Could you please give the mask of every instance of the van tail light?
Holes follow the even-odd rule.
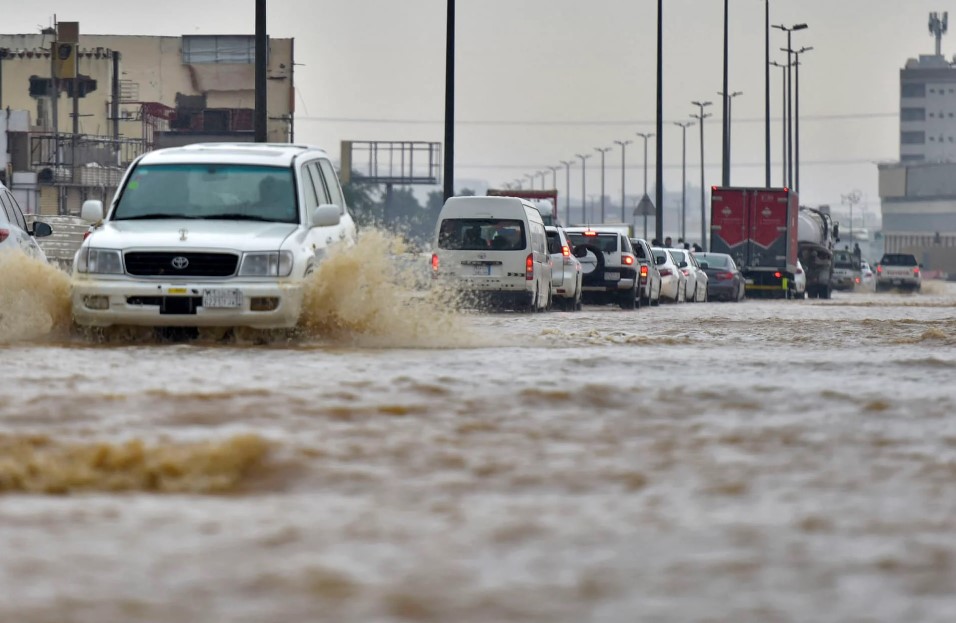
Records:
[[[778,279],[779,279],[782,277],[782,273],[779,271],[778,271],[774,273],[774,277]]]
[[[667,268],[663,268],[659,270],[659,274],[663,277],[670,276],[672,273],[671,269]]]
[[[855,280],[856,283],[859,284],[861,283],[861,279],[858,277],[856,277]]]
[[[629,266],[634,264],[634,257],[629,255],[624,255],[622,256],[623,262],[624,264]]]
[[[882,274],[883,270],[881,265],[877,265],[876,270],[877,274],[880,275]]]
[[[648,275],[648,268],[646,265],[642,265],[641,268],[640,272],[641,278],[646,278]]]
[[[439,268],[440,261],[437,253],[433,253],[431,259],[432,276],[436,278]]]
[[[563,245],[561,249],[562,254],[563,258],[563,264],[566,266],[571,265],[572,263],[570,248],[568,245]]]
[[[717,280],[733,280],[734,274],[730,272],[718,272],[715,276]]]
[[[920,273],[920,268],[918,267],[914,267],[913,270],[914,275],[919,275]]]
[[[533,253],[527,256],[526,261],[526,280],[529,281],[534,279],[534,262]]]
[[[0,243],[4,242],[7,239],[9,235],[9,230],[7,229],[0,228]]]

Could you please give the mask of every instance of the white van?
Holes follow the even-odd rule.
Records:
[[[444,279],[473,294],[479,303],[507,306],[524,311],[547,310],[551,305],[551,259],[548,253],[546,231],[540,212],[530,201],[512,197],[475,196],[449,198],[442,208],[437,223],[431,265],[433,279]]]

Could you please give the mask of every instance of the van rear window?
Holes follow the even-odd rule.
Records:
[[[438,245],[440,249],[455,250],[523,250],[527,248],[525,229],[523,221],[510,219],[444,219],[441,224],[438,237]]]
[[[582,233],[574,232],[575,233],[568,232],[568,240],[576,247],[582,245],[591,245],[599,248],[605,253],[616,253],[619,249],[618,239],[619,235],[615,233],[599,233],[595,236],[587,236]]]

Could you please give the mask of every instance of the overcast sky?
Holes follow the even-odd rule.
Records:
[[[606,155],[606,194],[620,196],[620,151],[614,140],[635,140],[627,149],[627,193],[643,187],[641,132],[655,131],[656,0],[457,0],[456,179],[485,179],[495,187],[585,153],[595,154],[587,163],[588,195],[600,190],[600,158],[595,147],[616,147]],[[296,38],[297,140],[319,144],[337,156],[341,140],[442,140],[446,0],[271,0],[268,7],[269,35]],[[956,2],[921,0],[770,0],[772,24],[808,23],[810,29],[793,34],[793,47],[812,46],[800,69],[802,197],[806,204],[839,204],[842,195],[859,188],[875,210],[878,202],[876,162],[898,158],[898,75],[907,58],[934,51],[927,25],[929,12],[956,8]],[[681,131],[671,122],[689,119],[692,100],[712,100],[714,117],[705,125],[706,185],[720,183],[720,108],[723,1],[719,0],[666,0],[664,10],[664,139],[665,187],[676,190],[680,187]],[[137,2],[106,0],[52,0],[3,11],[5,33],[34,32],[53,21],[79,21],[81,33],[162,35],[254,33],[254,0]],[[733,183],[762,185],[764,178],[764,0],[730,0],[730,90],[744,92],[733,101]],[[773,69],[771,89],[773,181],[780,184],[780,69]],[[699,180],[699,133],[688,129],[688,180]],[[784,61],[785,34],[772,30],[772,59]],[[571,195],[580,198],[580,165],[572,169]],[[944,37],[943,53],[951,58],[956,50],[956,39]],[[558,172],[558,189],[565,189],[563,169]],[[654,164],[653,138],[648,150],[651,168]]]

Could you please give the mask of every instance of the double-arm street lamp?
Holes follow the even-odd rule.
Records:
[[[795,173],[794,188],[799,195],[800,189],[800,149],[799,126],[800,111],[799,104],[799,77],[800,55],[813,49],[812,47],[802,47],[800,50],[794,51],[795,82],[794,103],[794,122],[795,126],[794,135],[794,167]]]
[[[582,216],[584,221],[590,223],[587,212],[586,185],[586,160],[591,157],[591,154],[576,154],[576,157],[581,160],[582,168]]]
[[[732,112],[732,102],[733,98],[743,94],[741,91],[734,91],[724,97],[726,114],[724,120],[726,127],[723,134],[724,138],[723,170],[722,185],[727,186],[731,186],[731,174],[732,152],[731,148]],[[718,92],[718,95],[724,96],[724,92]]]
[[[681,220],[680,235],[681,239],[686,240],[686,129],[694,124],[692,122],[675,122],[673,123],[682,129],[682,181]]]
[[[700,126],[700,196],[701,230],[701,246],[706,252],[707,244],[706,228],[707,226],[704,184],[704,170],[705,166],[704,155],[704,120],[712,115],[703,113],[705,107],[712,105],[712,102],[708,101],[702,102],[693,100],[692,105],[696,106],[700,109],[697,115],[691,115],[691,117],[697,119]]]
[[[561,160],[561,164],[565,166],[566,172],[566,191],[565,195],[566,199],[565,222],[565,226],[570,226],[571,221],[570,218],[570,167],[575,163],[572,161],[567,161]]]
[[[787,91],[786,72],[789,64],[774,61],[769,65],[781,68],[781,82],[782,86],[781,90],[782,94],[781,101],[782,110],[781,121],[781,135],[782,173],[780,186],[787,186],[788,149],[787,142],[787,104],[788,96]]]
[[[780,48],[787,53],[787,87],[788,95],[792,95],[792,80],[793,52],[791,40],[792,32],[807,29],[808,25],[804,23],[800,23],[789,27],[784,25],[774,25],[773,28],[778,29],[787,33],[787,48]],[[788,146],[787,151],[789,165],[787,169],[787,177],[785,184],[791,187],[793,186],[793,133],[792,102],[790,97],[788,97],[787,108],[787,142]]]
[[[625,154],[626,146],[632,143],[634,141],[628,140],[620,141],[616,140],[613,142],[621,147],[621,222],[626,224],[625,203]]]
[[[605,154],[613,149],[608,147],[609,148],[595,148],[596,151],[600,153],[601,161],[601,197],[600,201],[601,209],[601,223],[604,223],[606,219],[605,206]]]

